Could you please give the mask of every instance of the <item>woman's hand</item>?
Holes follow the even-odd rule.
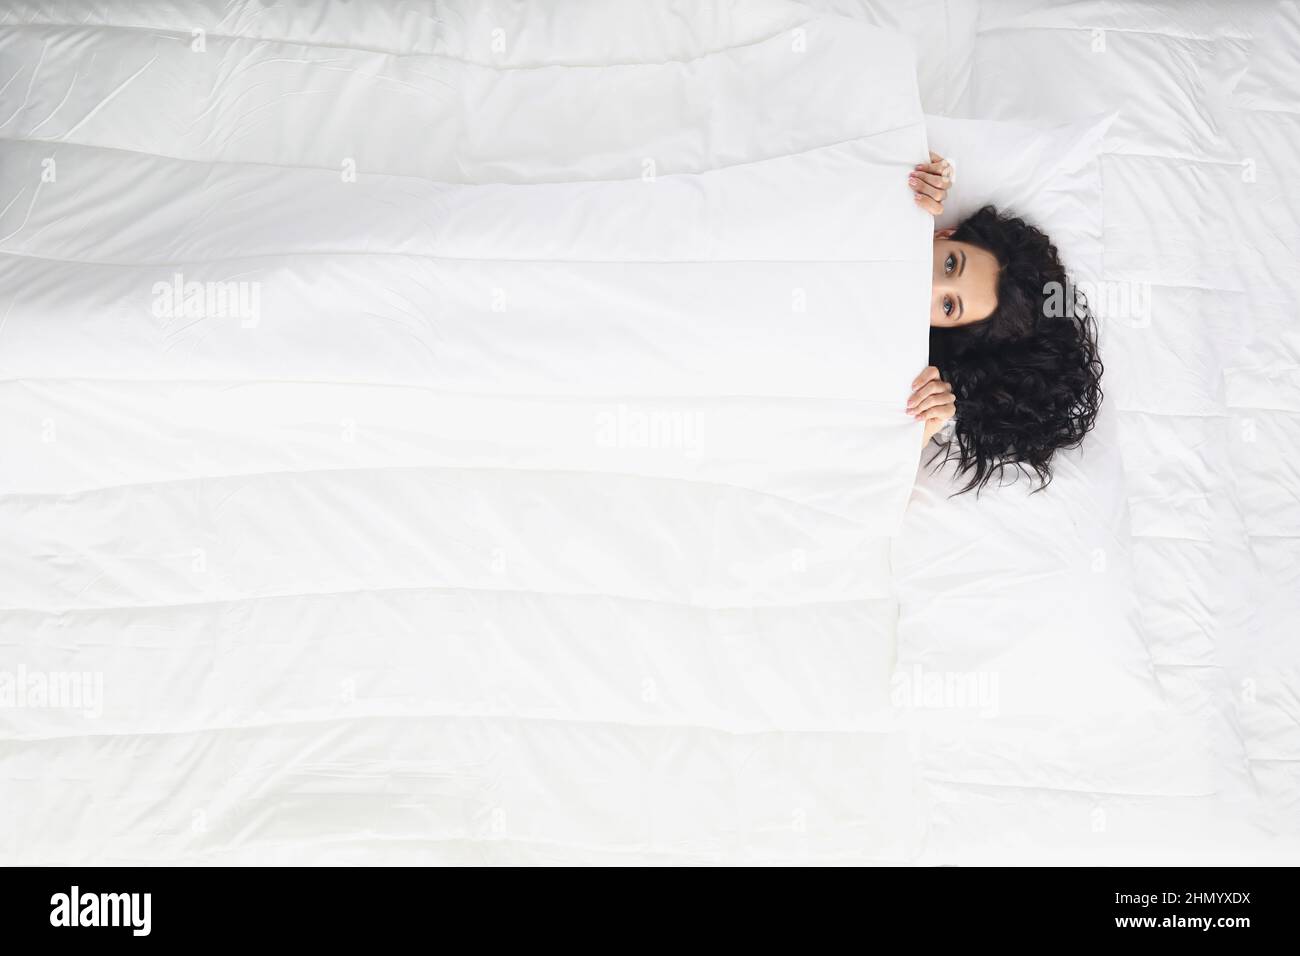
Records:
[[[944,200],[953,181],[953,168],[950,162],[932,151],[929,153],[931,162],[927,164],[918,164],[909,174],[909,185],[915,193],[914,199],[921,208],[935,216],[942,214]]]
[[[950,385],[941,379],[939,370],[933,366],[928,366],[913,382],[913,392],[907,404],[907,411],[915,418],[925,420],[924,445],[942,428],[944,424],[955,416],[956,409],[954,393]]]

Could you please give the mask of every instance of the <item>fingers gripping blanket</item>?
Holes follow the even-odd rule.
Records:
[[[590,40],[611,31],[554,28],[565,4],[500,7],[503,47],[475,45],[491,3],[412,35],[405,5],[391,0],[357,31],[344,4],[244,17],[241,3],[146,4],[89,18],[79,4],[19,4],[0,26],[0,441],[0,669],[8,678],[0,744],[0,859],[10,863],[162,861],[256,862],[905,860],[923,828],[906,743],[886,715],[895,616],[884,539],[897,529],[919,456],[921,427],[902,412],[911,378],[925,365],[931,229],[903,182],[926,148],[910,55],[894,36],[850,21],[793,19],[785,4],[685,37],[669,17],[613,49]]]

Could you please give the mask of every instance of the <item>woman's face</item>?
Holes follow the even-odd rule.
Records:
[[[996,258],[986,250],[968,243],[955,241],[949,238],[953,230],[945,229],[936,232],[933,248],[933,275],[930,325],[936,327],[953,327],[970,324],[988,318],[997,306],[997,281],[1000,269]]]

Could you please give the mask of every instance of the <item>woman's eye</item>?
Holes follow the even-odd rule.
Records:
[[[951,298],[945,297],[942,303],[942,306],[945,316],[951,316],[953,309],[953,302]]]
[[[956,265],[955,255],[950,253],[946,258],[944,263],[945,273],[952,273]]]

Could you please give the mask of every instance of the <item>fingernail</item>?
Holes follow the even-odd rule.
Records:
[[[914,178],[909,178],[909,184],[914,185],[916,185],[918,181]]]

